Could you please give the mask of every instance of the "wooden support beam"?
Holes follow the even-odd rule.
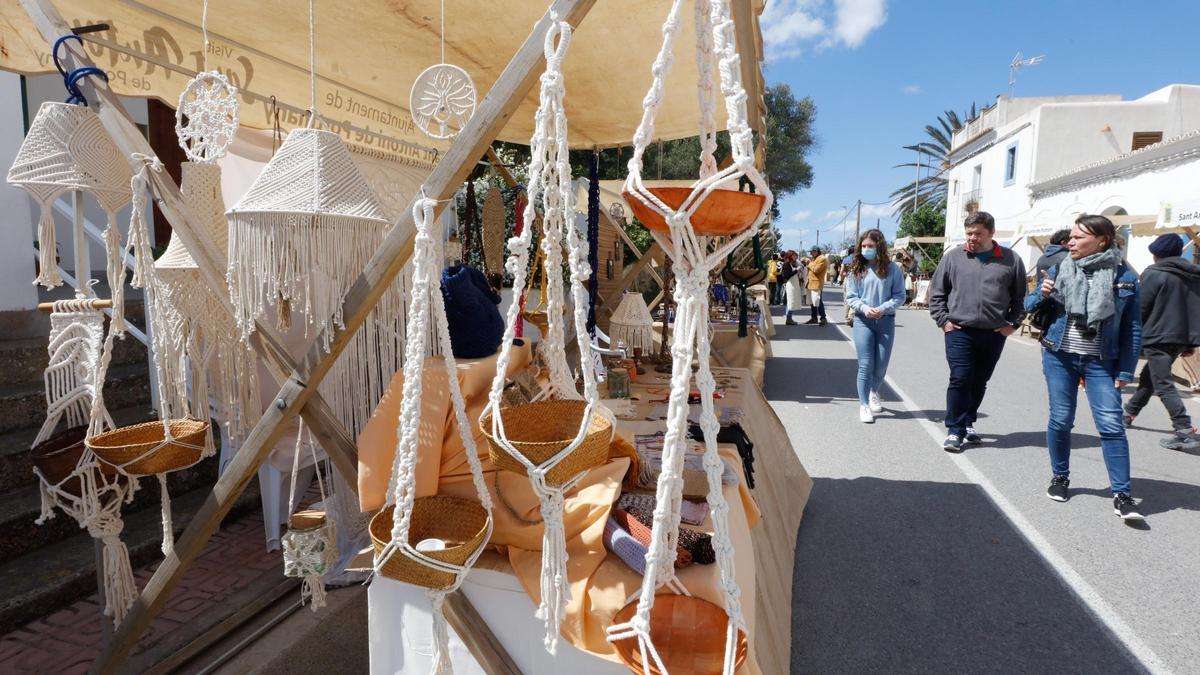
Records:
[[[620,284],[610,292],[609,297],[602,299],[606,304],[621,296],[636,278],[641,270],[664,254],[661,246],[656,240],[651,246],[632,266],[625,268]],[[661,277],[656,276],[661,286],[662,283]]]
[[[446,596],[444,608],[447,621],[467,647],[484,671],[490,675],[521,675],[521,671],[482,617],[460,589]]]
[[[233,312],[225,280],[224,254],[218,253],[209,239],[199,234],[207,231],[185,202],[177,186],[164,172],[149,171],[149,175],[156,197],[155,202],[179,235],[196,263],[204,282],[232,316]],[[81,79],[80,84],[113,142],[125,156],[132,157],[136,153],[154,157],[153,150],[126,112],[116,96],[103,81],[91,77]],[[305,412],[305,421],[348,484],[357,487],[356,446],[324,400],[317,399]],[[252,344],[281,384],[296,367],[281,339],[271,326],[260,322],[251,338]],[[21,0],[24,8],[47,42],[51,45],[60,36],[70,33],[71,29],[49,0]],[[95,65],[78,41],[69,41],[64,44],[69,63],[77,67]],[[142,167],[134,164],[135,172]]]
[[[414,240],[412,209],[406,209],[349,291],[343,303],[344,328],[333,327],[329,352],[322,351],[320,335],[301,363],[283,383],[274,404],[263,415],[175,546],[174,553],[162,562],[93,668],[93,672],[113,673],[163,604],[284,431],[284,425],[302,411],[321,441],[334,440],[340,425],[326,423],[313,413],[321,409],[316,388],[410,256]],[[438,213],[486,150],[534,84],[544,64],[543,43],[550,20],[548,11],[538,22],[425,183],[421,192],[439,201]],[[198,220],[184,202],[175,184],[151,171],[158,204],[191,251],[207,283],[213,288],[223,288],[211,243],[196,235]],[[86,79],[85,90],[97,104],[102,123],[123,153],[153,153],[124,113],[116,97],[105,85]],[[45,39],[50,42],[71,30],[49,0],[22,0],[23,5]],[[261,323],[256,334],[255,347],[275,366],[285,370],[290,361],[277,336]],[[555,0],[550,11],[576,27],[596,0]],[[76,43],[66,43],[74,66],[91,65],[90,59]],[[337,449],[325,446],[333,458]]]

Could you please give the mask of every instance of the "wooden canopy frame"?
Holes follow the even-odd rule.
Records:
[[[349,485],[357,486],[356,446],[316,389],[413,251],[414,225],[411,209],[405,209],[343,300],[344,327],[330,326],[330,350],[323,350],[318,338],[298,364],[289,356],[278,334],[269,325],[259,322],[251,344],[280,382],[279,392],[241,446],[204,503],[147,584],[91,670],[97,673],[114,672],[155,616],[282,435],[285,425],[300,414]],[[552,13],[577,28],[597,0],[554,0],[547,12],[541,17],[470,119],[423,184],[423,194],[438,201],[435,211],[439,214],[537,80],[544,65],[543,43]],[[204,238],[200,219],[185,203],[177,185],[163,172],[149,172],[157,204],[192,255],[205,282],[233,313],[225,291],[224,271],[217,266],[218,255],[211,242]],[[80,83],[115,144],[125,156],[155,154],[121,105],[115,94],[98,78],[84,78]],[[520,672],[462,594],[447,603],[448,618],[476,657],[491,672]],[[48,44],[73,31],[49,0],[21,0],[24,8]],[[95,66],[80,43],[65,42],[70,67]]]

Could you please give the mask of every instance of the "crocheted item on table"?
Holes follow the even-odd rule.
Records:
[[[467,265],[454,265],[444,270],[441,279],[441,291],[446,307],[452,349],[456,358],[483,358],[496,353],[504,333],[504,320],[498,309],[500,297],[493,292],[485,276],[478,270]]]
[[[610,516],[626,531],[644,546],[648,547],[651,541],[651,526],[643,523],[626,511],[618,506],[614,506],[611,511]],[[673,564],[676,569],[680,569],[689,566],[693,561],[691,553],[680,544],[676,549],[676,556]]]
[[[681,523],[696,526],[702,525],[709,516],[709,508],[707,502],[684,499],[681,503]],[[648,513],[652,513],[657,500],[654,494],[634,493],[627,492],[622,494],[617,503],[627,511],[634,512],[635,508],[644,510]]]
[[[711,535],[680,527],[679,532],[678,546],[688,552],[692,561],[698,564],[712,564],[715,560],[715,553],[713,549]],[[627,495],[632,497],[650,497],[649,501],[643,499],[631,500],[627,502],[618,501],[618,507],[634,518],[648,529],[652,526],[654,509],[656,501],[652,495]],[[686,500],[682,504],[688,504],[693,503]],[[622,500],[627,496],[622,494]]]
[[[603,539],[606,549],[614,554],[632,569],[641,575],[645,575],[645,558],[648,549],[620,526],[616,519],[610,515],[605,525]]]

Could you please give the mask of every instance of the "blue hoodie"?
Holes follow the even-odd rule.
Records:
[[[1056,265],[1066,258],[1069,253],[1068,249],[1064,246],[1056,244],[1051,244],[1046,248],[1044,253],[1038,260],[1035,266],[1036,274],[1036,278],[1039,285],[1045,277],[1048,270]]]

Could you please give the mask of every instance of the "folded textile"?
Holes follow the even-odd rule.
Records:
[[[606,548],[639,574],[644,576],[646,563],[645,559],[648,552],[647,548],[635,539],[619,525],[617,521],[610,515],[605,525],[603,537],[603,541]]]
[[[703,524],[709,513],[707,502],[684,499],[681,503],[681,522],[695,526]],[[624,510],[632,512],[636,509],[645,509],[652,513],[657,499],[654,494],[634,493],[627,492],[622,494],[617,503]]]
[[[640,521],[618,506],[614,506],[610,513],[610,517],[616,520],[618,524],[644,546],[649,547],[652,533],[651,526]],[[682,545],[678,545],[676,551],[676,558],[674,562],[674,568],[679,569],[689,566],[693,562],[691,554]]]
[[[665,432],[658,432],[653,434],[635,435],[635,444],[639,460],[636,487],[647,489],[654,489],[662,467],[662,455]],[[704,446],[695,442],[689,442],[684,456],[682,477],[684,485],[683,490],[684,497],[705,497],[708,493],[707,477],[703,464]],[[722,476],[722,485],[736,485],[738,481],[737,473],[723,460],[724,470]]]
[[[711,535],[681,527],[679,531],[678,546],[688,552],[692,562],[699,564],[712,564],[715,560],[715,553],[712,546]],[[613,511],[620,510],[625,511],[637,521],[648,528],[652,527],[655,498],[651,495],[649,502],[643,499],[627,501],[628,507],[621,504],[626,495],[622,495]],[[681,504],[691,503],[685,500]]]

